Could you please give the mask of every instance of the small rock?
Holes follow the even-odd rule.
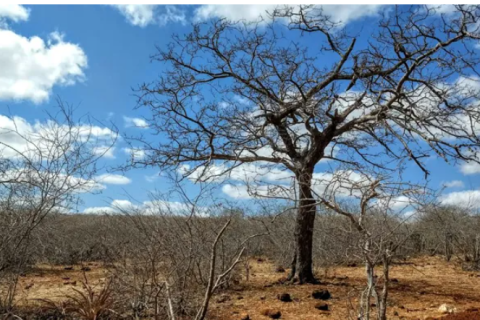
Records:
[[[64,270],[73,270],[73,267],[71,266],[68,266],[64,267]]]
[[[265,300],[267,298],[265,296],[261,296],[260,299],[261,300]]]
[[[438,311],[444,314],[450,314],[455,313],[457,309],[453,306],[448,304],[443,304],[439,307]]]
[[[357,267],[357,264],[355,263],[349,263],[348,262],[347,267]]]
[[[277,266],[275,270],[275,272],[280,273],[284,273],[285,271],[285,269],[281,266]]]
[[[269,309],[266,309],[262,311],[261,314],[268,317],[272,319],[277,319],[281,318],[281,312],[277,310],[277,311]]]
[[[329,300],[331,297],[331,295],[329,291],[327,290],[315,290],[314,292],[313,290],[312,296],[314,299],[323,300]]]
[[[92,270],[91,269],[91,268],[87,266],[83,267],[82,266],[81,271],[87,272]]]
[[[281,293],[283,294],[279,294],[277,297],[280,301],[285,302],[292,302],[292,300],[291,296],[287,293]]]
[[[238,295],[237,300],[241,300],[245,297],[242,296],[239,296]]]
[[[398,317],[399,315],[400,314],[396,311],[394,311],[393,315]]]
[[[316,309],[324,311],[329,311],[329,307],[328,304],[324,303],[317,303],[315,306]]]
[[[389,281],[392,283],[398,283],[399,282],[398,279],[394,278]]]
[[[251,319],[248,314],[242,314],[240,318],[240,320],[251,320]]]

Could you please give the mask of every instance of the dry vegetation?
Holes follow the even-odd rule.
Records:
[[[227,320],[241,319],[247,315],[252,319],[269,319],[264,314],[268,310],[281,312],[281,319],[354,319],[352,306],[357,303],[358,291],[362,290],[365,279],[362,266],[349,267],[343,266],[316,269],[320,284],[300,286],[278,283],[286,278],[286,272],[276,272],[275,263],[267,259],[251,258],[249,281],[243,269],[238,283],[216,295],[213,300],[210,319]],[[480,316],[480,293],[477,289],[480,285],[480,272],[463,271],[458,261],[447,262],[440,257],[422,257],[411,259],[393,266],[391,271],[392,279],[390,306],[388,313],[389,319],[468,319],[473,320]],[[91,271],[81,272],[83,265],[74,265],[72,270],[65,270],[63,266],[40,265],[21,277],[18,288],[18,303],[24,307],[45,306],[45,298],[60,305],[66,296],[75,294],[74,288],[81,291],[85,273],[91,283],[96,284],[99,290],[108,277],[109,271],[102,263],[87,263]],[[329,311],[316,310],[315,306],[321,301],[313,298],[311,293],[317,290],[328,290],[332,297],[324,303],[328,304]],[[455,316],[445,315],[438,311],[440,305],[445,303],[453,306],[458,310]],[[282,302],[277,297],[285,292],[291,295],[293,302]],[[468,313],[468,317],[460,317]]]
[[[347,228],[351,222],[343,217],[324,213],[318,217],[317,233],[330,236],[319,237],[315,242],[315,271],[319,284],[298,285],[286,280],[290,272],[288,250],[291,245],[294,214],[287,212],[273,220],[269,217],[248,217],[241,215],[239,210],[231,210],[210,218],[133,215],[106,216],[72,215],[53,215],[43,221],[32,235],[45,240],[31,245],[32,250],[28,264],[19,272],[4,273],[4,280],[17,280],[14,292],[6,281],[1,292],[2,302],[6,296],[14,297],[10,306],[4,305],[4,316],[14,315],[29,319],[195,319],[205,306],[205,293],[211,293],[205,319],[265,319],[279,317],[283,319],[356,319],[360,295],[366,284],[365,269],[359,251],[359,234]],[[474,244],[468,252],[468,243],[475,244],[478,217],[454,208],[437,208],[413,222],[404,225],[398,232],[408,239],[399,247],[390,267],[387,315],[389,319],[435,319],[448,316],[438,310],[441,305],[446,304],[455,308],[455,316],[467,312],[471,317],[476,312],[472,310],[479,307],[480,295],[476,290],[480,284],[480,272],[478,268],[478,249]],[[444,223],[444,229],[458,231],[450,244],[444,244],[446,238],[438,237],[444,230],[437,225],[435,229],[430,224]],[[332,299],[324,300],[313,299],[312,292],[327,289]],[[375,271],[376,286],[383,287],[382,266],[378,265]],[[212,246],[218,238],[215,252],[216,262],[211,276]],[[283,294],[288,294],[292,301],[284,303],[278,299]],[[370,299],[372,310],[376,310],[375,299]],[[211,278],[215,287],[209,287]],[[451,253],[450,260],[444,253]]]

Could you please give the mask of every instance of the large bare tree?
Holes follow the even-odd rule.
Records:
[[[312,269],[312,246],[313,228],[318,202],[312,192],[317,164],[325,158],[356,170],[398,170],[400,164],[411,161],[427,175],[429,170],[423,159],[433,154],[446,160],[478,161],[476,155],[479,145],[478,71],[479,55],[474,47],[480,38],[479,27],[480,9],[476,6],[458,6],[444,15],[432,7],[414,6],[389,7],[376,21],[373,33],[368,35],[334,21],[317,6],[278,7],[267,19],[256,23],[237,22],[220,19],[194,25],[192,31],[186,35],[176,36],[168,47],[159,49],[154,58],[166,66],[158,80],[139,87],[140,105],[151,109],[150,125],[158,139],[140,138],[147,155],[144,159],[134,159],[134,165],[177,169],[182,166],[184,175],[195,174],[196,179],[208,179],[211,174],[227,174],[237,166],[247,163],[290,171],[295,178],[297,203],[295,271],[300,283],[315,281]]]

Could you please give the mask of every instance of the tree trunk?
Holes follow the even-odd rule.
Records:
[[[311,189],[312,183],[313,168],[296,174],[299,187],[299,199],[297,215],[295,227],[295,245],[296,265],[294,278],[297,278],[300,284],[307,283],[315,283],[316,281],[313,274],[312,263],[313,235],[315,215],[316,215],[316,202],[313,197]]]

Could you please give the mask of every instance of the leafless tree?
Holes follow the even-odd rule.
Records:
[[[236,167],[250,163],[279,172],[290,172],[297,186],[298,211],[295,230],[295,248],[296,274],[300,283],[315,281],[312,270],[312,242],[317,203],[312,192],[316,167],[321,160],[332,160],[360,171],[365,167],[380,170],[398,170],[398,165],[412,160],[426,175],[430,172],[423,160],[433,154],[447,161],[463,160],[477,162],[479,110],[476,103],[479,93],[475,84],[480,58],[474,47],[480,38],[479,27],[480,8],[476,6],[459,6],[450,14],[439,14],[434,8],[422,6],[400,6],[389,9],[376,23],[377,28],[367,39],[358,32],[332,20],[317,6],[278,7],[268,19],[253,23],[229,21],[222,19],[194,25],[190,33],[173,37],[172,43],[152,57],[166,65],[158,81],[142,85],[139,90],[139,105],[151,110],[150,128],[158,138],[137,137],[147,155],[144,159],[133,159],[135,166],[157,166],[163,168],[185,169],[183,173],[206,181],[213,175],[229,174]]]
[[[347,219],[359,236],[357,253],[353,251],[353,255],[359,257],[365,265],[367,284],[359,299],[359,307],[357,319],[367,320],[372,319],[371,297],[374,297],[377,311],[376,319],[385,320],[386,316],[389,287],[389,273],[391,264],[399,247],[403,246],[411,234],[411,230],[405,229],[406,222],[413,219],[414,212],[418,212],[422,208],[431,200],[430,192],[424,187],[401,182],[390,181],[384,177],[367,177],[359,183],[351,179],[351,175],[342,175],[335,178],[328,187],[334,190],[328,190],[322,194],[316,196],[322,205]],[[348,189],[354,197],[347,203],[338,199],[339,189]],[[381,273],[374,269],[377,264],[381,264],[382,268]],[[407,207],[410,211],[406,212]]]
[[[95,151],[98,146],[106,153],[116,140],[116,134],[114,130],[93,125],[87,118],[74,119],[72,109],[60,102],[56,113],[49,114],[45,122],[31,126],[20,118],[12,117],[11,124],[0,129],[0,217],[0,272],[11,274],[16,278],[29,261],[35,249],[31,247],[33,230],[50,214],[61,212],[66,213],[75,208],[80,193],[99,191],[100,185],[93,179],[97,171],[97,162],[103,154]],[[103,130],[109,134],[98,134]],[[14,301],[8,301],[7,307]]]

